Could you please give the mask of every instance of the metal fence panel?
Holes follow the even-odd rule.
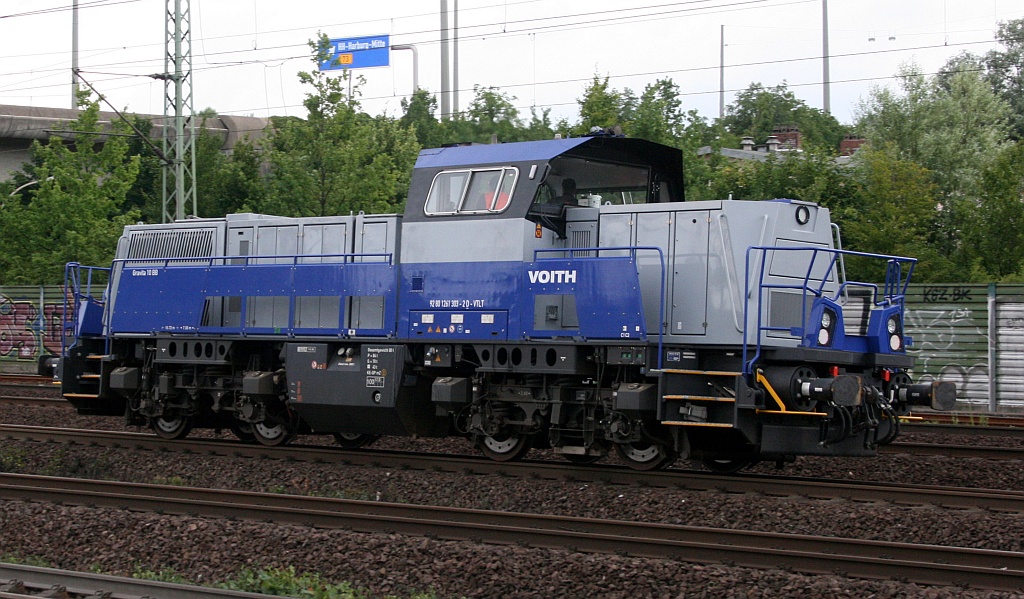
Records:
[[[0,286],[0,368],[6,371],[35,371],[40,356],[59,353],[61,318],[63,311],[63,294],[60,286]]]

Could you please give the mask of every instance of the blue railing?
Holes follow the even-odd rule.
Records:
[[[750,376],[762,353],[762,341],[765,333],[772,331],[783,331],[799,338],[802,346],[805,338],[804,332],[808,322],[808,296],[819,298],[825,296],[827,286],[835,286],[830,298],[837,301],[842,297],[848,296],[850,288],[865,288],[870,290],[875,307],[900,306],[901,314],[905,296],[917,260],[912,258],[809,246],[801,247],[753,246],[747,249],[745,268],[743,339],[743,362],[744,374]],[[772,289],[784,289],[800,291],[801,315],[799,327],[766,325],[764,305],[767,291]],[[767,264],[775,255],[768,252],[810,253],[806,271],[800,283],[770,283],[765,281]],[[837,267],[842,267],[845,256],[859,257],[887,261],[882,294],[878,293],[878,284],[865,282],[841,281]],[[753,355],[750,358],[749,321],[749,311],[751,302],[752,256],[757,266],[756,339]],[[827,265],[816,274],[815,268],[821,255],[827,256]]]
[[[103,297],[98,298],[93,296],[93,285],[99,288],[100,283],[94,283],[94,276],[105,275],[101,277],[108,280],[112,268],[104,267],[83,266],[76,262],[72,262],[65,265],[64,282],[64,296],[61,335],[61,355],[66,355],[67,350],[76,344],[79,336],[84,333],[102,335],[102,313],[104,301]],[[104,281],[102,285],[102,292],[106,291],[108,282]],[[69,344],[69,336],[74,337]]]

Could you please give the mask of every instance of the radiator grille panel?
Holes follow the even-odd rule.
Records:
[[[171,258],[206,258],[214,255],[214,245],[215,231],[211,229],[190,229],[182,230],[135,231],[131,234],[126,258],[134,260],[162,259]],[[189,263],[176,261],[176,264]]]

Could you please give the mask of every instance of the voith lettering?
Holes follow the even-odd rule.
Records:
[[[566,283],[577,283],[577,270],[530,270],[528,273],[531,284]]]

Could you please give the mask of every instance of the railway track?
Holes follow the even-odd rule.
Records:
[[[1024,589],[1024,553],[713,528],[568,517],[260,493],[5,474],[0,474],[0,498],[81,505],[206,517],[228,517],[323,528],[338,528],[367,533],[384,532],[443,539],[616,554],[704,563],[721,563],[756,568],[783,568],[807,574],[829,574],[840,571],[855,577],[904,579],[923,584],[960,585],[1004,591]]]
[[[0,599],[19,599],[23,597],[63,597],[69,599],[81,597],[112,599],[139,599],[145,597],[164,599],[266,599],[267,595],[261,594],[171,583],[22,565],[0,563]]]
[[[36,386],[41,386],[50,387],[55,386],[54,379],[47,377],[37,375],[17,374],[11,374],[0,374],[0,385]]]
[[[500,475],[532,479],[562,480],[619,485],[660,487],[704,491],[716,490],[731,493],[756,493],[774,496],[801,496],[813,499],[844,499],[867,502],[885,502],[904,505],[933,505],[961,509],[983,509],[1007,512],[1024,512],[1024,491],[960,488],[892,483],[879,483],[758,474],[718,475],[703,471],[675,469],[652,472],[637,472],[622,466],[600,465],[581,467],[561,462],[534,460],[499,463],[478,456],[430,454],[367,449],[352,451],[322,446],[292,446],[272,448],[229,441],[191,439],[169,442],[148,434],[52,428],[0,424],[0,438],[155,451],[172,451],[204,455],[272,459],[385,468]]]

